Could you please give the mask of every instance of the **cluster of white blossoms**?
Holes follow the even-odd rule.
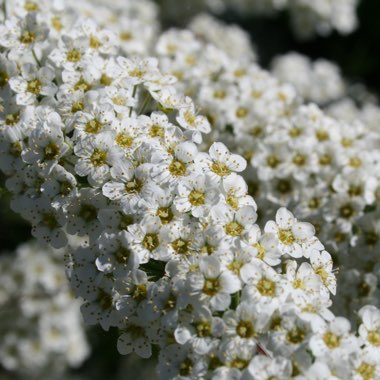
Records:
[[[248,59],[244,62],[235,60],[219,48],[196,38],[191,31],[170,30],[155,43],[157,57],[143,57],[145,48],[139,48],[138,35],[130,53],[123,43],[118,22],[126,24],[146,15],[150,3],[133,0],[120,2],[126,10],[123,17],[119,4],[105,8],[94,3],[68,1],[63,9],[54,3],[22,0],[5,9],[6,19],[0,27],[0,97],[4,100],[0,119],[0,167],[8,177],[6,186],[13,194],[12,207],[32,224],[32,235],[56,248],[68,246],[68,234],[83,238],[82,245],[70,249],[67,265],[72,289],[83,300],[82,311],[86,324],[100,324],[104,330],[119,328],[118,352],[148,357],[157,349],[160,379],[326,379],[376,380],[380,375],[380,311],[372,305],[359,310],[359,329],[351,332],[349,320],[332,314],[330,296],[337,291],[332,258],[316,235],[312,224],[298,220],[283,204],[292,205],[287,198],[291,193],[297,212],[306,206],[298,193],[314,191],[310,199],[333,200],[321,213],[325,222],[350,234],[348,213],[362,205],[353,194],[324,189],[319,193],[314,181],[324,184],[342,168],[342,182],[358,178],[358,167],[375,170],[371,149],[376,142],[361,129],[331,120],[314,106],[297,107],[297,94],[291,85],[282,85]],[[249,186],[240,174],[248,164],[243,157],[232,152],[232,146],[252,163],[246,177],[264,187],[255,200],[248,194]],[[278,208],[274,218],[259,226],[256,222],[259,214],[270,208],[269,201]],[[231,146],[231,150],[222,142],[211,142],[216,134]],[[120,13],[107,19],[109,12]],[[313,158],[318,165],[308,165]],[[195,103],[188,95],[196,96]]]
[[[314,102],[322,106],[330,103],[343,97],[346,91],[346,86],[342,77],[338,66],[331,62],[324,59],[319,59],[312,61],[306,56],[294,52],[283,55],[274,58],[271,64],[271,71],[274,76],[282,82],[292,84],[296,89],[298,93],[305,101]]]
[[[53,374],[60,374],[68,367],[77,367],[86,359],[89,353],[89,349],[84,332],[82,319],[80,313],[80,302],[74,298],[71,292],[65,275],[62,250],[54,250],[31,242],[19,246],[15,252],[10,253],[2,252],[0,256],[0,305],[1,309],[0,318],[0,365],[15,375],[26,375],[36,378],[44,372],[48,372],[52,378]]]
[[[281,206],[294,210],[296,216],[313,223],[321,240],[335,253],[340,252],[335,262],[346,269],[340,278],[343,282],[341,289],[348,290],[347,298],[339,297],[346,305],[343,309],[346,315],[351,315],[352,286],[356,287],[355,293],[362,304],[371,303],[379,305],[379,292],[380,268],[378,263],[380,240],[379,210],[375,209],[380,197],[380,165],[379,157],[380,135],[377,130],[378,108],[372,105],[363,108],[363,116],[344,120],[333,119],[325,114],[315,105],[302,105],[300,99],[293,86],[280,82],[252,61],[236,60],[228,54],[185,30],[172,29],[161,36],[156,47],[162,69],[178,77],[177,87],[191,96],[211,122],[213,129],[207,141],[222,140],[231,150],[244,156],[251,164],[244,174],[252,195],[260,206],[259,213],[264,221],[273,218],[276,209]],[[348,286],[352,274],[349,268],[354,272],[357,281]],[[198,57],[187,61],[186,57]]]
[[[224,12],[232,10],[244,16],[255,15],[272,15],[285,10],[289,15],[293,29],[297,37],[302,39],[312,37],[317,34],[323,36],[330,34],[334,30],[341,34],[348,34],[352,32],[357,28],[358,22],[356,11],[359,1],[357,0],[315,0],[311,1],[299,0],[203,0],[207,7],[216,13]],[[164,3],[168,1],[171,6],[175,6],[172,0],[165,0]],[[181,7],[180,2],[177,2],[176,8]]]

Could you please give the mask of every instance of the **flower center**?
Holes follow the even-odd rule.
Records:
[[[248,366],[249,362],[246,360],[240,358],[236,358],[228,364],[232,368],[236,368],[240,370],[242,370]]]
[[[169,166],[169,171],[172,175],[177,177],[182,176],[184,176],[186,173],[186,164],[179,160],[175,160],[177,159],[173,160]]]
[[[92,35],[91,34],[89,44],[92,49],[97,49],[101,46],[101,42],[100,41],[96,36]]]
[[[89,222],[93,221],[97,219],[97,210],[95,206],[89,204],[86,204],[82,205],[78,214],[85,222]]]
[[[171,245],[176,254],[180,254],[183,255],[188,253],[189,247],[190,242],[186,240],[179,238],[172,242]]]
[[[351,204],[345,204],[347,205],[343,205],[339,210],[339,213],[342,218],[348,219],[355,215],[355,211]]]
[[[139,284],[134,286],[132,294],[132,298],[137,301],[142,301],[146,298],[147,294],[147,289],[145,284]]]
[[[226,95],[226,92],[224,90],[220,89],[219,90],[215,90],[213,94],[214,98],[219,99],[224,99]]]
[[[213,296],[217,294],[220,289],[220,285],[218,277],[213,279],[205,279],[204,285],[203,288],[203,293],[204,293],[209,296]]]
[[[43,213],[42,220],[43,224],[47,226],[50,230],[53,230],[60,226],[59,225],[54,214],[52,213],[45,213],[44,215]]]
[[[11,114],[6,115],[5,120],[5,124],[9,126],[12,126],[18,123],[20,119],[20,114],[18,111],[17,113]]]
[[[294,344],[298,344],[303,342],[305,338],[305,330],[299,327],[296,327],[288,331],[287,336],[287,341],[290,343]]]
[[[244,107],[239,107],[236,111],[236,117],[240,118],[244,118],[247,117],[248,113],[248,109]]]
[[[227,165],[224,163],[217,161],[211,165],[211,170],[216,174],[222,177],[227,176],[231,173],[231,172]]]
[[[60,189],[59,193],[61,196],[65,196],[69,195],[73,188],[72,184],[70,182],[66,181],[60,183]]]
[[[281,229],[280,229],[278,233],[279,240],[285,245],[292,245],[295,241],[294,235],[293,234],[291,230]]]
[[[292,160],[295,165],[300,166],[304,166],[306,162],[306,159],[304,155],[300,154],[296,154],[293,158]]]
[[[188,199],[191,205],[196,206],[200,206],[205,204],[205,193],[201,191],[195,189],[191,191],[188,197]]]
[[[39,10],[39,6],[35,3],[30,1],[26,1],[24,5],[24,9],[28,12],[35,12]]]
[[[226,234],[227,234],[234,237],[239,236],[241,235],[244,229],[244,228],[242,225],[235,221],[229,223],[225,226],[225,230]]]
[[[100,81],[100,83],[104,86],[108,86],[112,84],[113,80],[112,78],[103,73],[101,76]],[[121,99],[124,104],[124,101],[120,96],[119,99]]]
[[[67,52],[66,57],[67,61],[74,63],[80,61],[81,57],[81,52],[77,49],[72,49]]]
[[[228,266],[227,264],[227,268],[231,271],[237,275],[239,275],[241,267],[245,264],[244,263],[240,261],[232,261]]]
[[[292,284],[295,289],[304,289],[305,287],[305,286],[302,280],[297,278],[297,279],[294,280]]]
[[[123,41],[129,41],[132,37],[132,33],[131,33],[128,31],[124,31],[119,34],[119,38]]]
[[[102,150],[98,149],[95,149],[90,158],[90,160],[93,165],[93,166],[98,167],[106,164],[107,156],[107,151]]]
[[[238,209],[239,204],[238,199],[237,197],[232,194],[228,194],[230,195],[227,195],[226,202],[229,206],[235,210]]]
[[[134,179],[126,183],[125,184],[125,190],[127,193],[134,194],[138,194],[141,190],[143,186],[143,183],[137,179],[135,177]]]
[[[324,154],[319,157],[319,164],[323,166],[327,166],[331,164],[332,162],[332,157],[328,154]]]
[[[378,331],[373,330],[368,332],[368,336],[367,338],[370,343],[375,346],[380,346],[380,332]]]
[[[245,321],[241,320],[237,326],[236,331],[239,336],[243,338],[250,338],[255,336],[256,334],[254,327],[251,321]]]
[[[338,336],[329,331],[323,335],[323,340],[327,347],[331,349],[334,349],[340,346],[340,342],[341,338]]]
[[[182,376],[187,377],[191,375],[193,367],[193,362],[188,358],[187,358],[180,364],[179,369],[179,375]]]
[[[88,121],[85,126],[85,132],[93,134],[97,134],[102,128],[103,126],[101,122],[96,119],[91,119],[93,120]]]
[[[201,321],[203,322],[198,322],[195,327],[196,327],[197,336],[200,337],[206,337],[211,336],[211,324],[207,321]]]
[[[128,261],[130,256],[131,252],[128,248],[121,246],[120,246],[115,253],[115,257],[118,263],[123,264],[127,264]]]
[[[77,91],[81,91],[86,92],[88,91],[93,87],[85,81],[83,77],[81,78],[80,78],[78,82],[74,85],[74,90]]]
[[[277,156],[273,155],[271,155],[266,158],[267,165],[272,168],[276,168],[279,165],[280,161]]]
[[[164,128],[159,125],[155,124],[151,126],[149,133],[150,136],[154,138],[155,137],[157,137],[164,138],[165,132],[164,133]]]
[[[253,247],[257,249],[257,255],[256,257],[261,260],[263,260],[265,256],[266,251],[264,247],[259,243],[255,243],[254,242]]]
[[[356,371],[361,377],[362,375],[363,380],[372,380],[375,378],[376,366],[377,365],[372,365],[368,363],[364,362],[362,362],[358,368],[357,367]]]
[[[157,234],[146,234],[144,238],[142,243],[145,249],[149,250],[151,252],[158,247],[160,242]]]
[[[160,207],[159,209],[158,207],[156,214],[160,219],[162,223],[162,224],[166,224],[172,221],[173,217],[173,213],[170,207]]]
[[[34,32],[28,31],[23,31],[19,39],[21,43],[26,44],[32,44],[36,39],[36,35]]]
[[[256,286],[257,289],[262,296],[270,297],[274,297],[276,293],[276,283],[264,277],[258,281],[258,282]]]
[[[42,83],[37,79],[33,79],[35,80],[28,81],[27,86],[27,91],[31,93],[36,95],[40,94]]]
[[[82,111],[84,108],[84,103],[80,101],[77,101],[73,103],[71,108],[71,112],[74,113],[79,112],[77,111]]]
[[[51,141],[44,149],[44,159],[47,160],[53,160],[57,158],[59,156],[60,150],[58,145],[52,142]]]
[[[184,118],[186,122],[190,125],[194,125],[194,124],[196,120],[196,116],[192,113],[188,111],[187,110],[184,114]]]
[[[125,133],[120,133],[116,136],[115,140],[118,145],[122,147],[126,148],[130,147],[133,143],[134,139],[129,135]]]
[[[329,276],[328,272],[325,270],[323,266],[321,266],[315,269],[315,273],[319,276],[324,284],[326,284]]]
[[[327,131],[321,130],[317,130],[315,134],[316,137],[318,141],[325,141],[329,139],[329,135]]]

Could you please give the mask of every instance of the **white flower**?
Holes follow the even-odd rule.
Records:
[[[226,235],[226,239],[231,240],[242,238],[250,229],[254,224],[257,218],[257,215],[254,207],[250,206],[244,206],[235,212],[235,211],[228,206],[223,204],[218,204],[211,209],[210,215],[212,221],[222,229],[223,229]]]
[[[195,162],[195,164],[199,165],[203,172],[208,174],[211,176],[212,180],[218,183],[224,178],[229,176],[232,172],[239,172],[243,171],[246,167],[246,161],[240,156],[235,154],[231,154],[227,147],[222,143],[213,143],[209,150],[209,155],[203,154],[199,154]]]
[[[110,177],[110,167],[120,159],[122,155],[121,150],[114,146],[112,133],[101,133],[92,138],[90,137],[82,139],[74,148],[74,152],[79,158],[75,166],[76,173],[80,176],[87,176],[87,179],[90,185],[94,186],[102,186]]]
[[[117,61],[122,71],[121,73],[123,77],[128,85],[137,85],[141,83],[146,82],[153,81],[161,77],[157,67],[158,65],[157,59],[153,58],[149,58],[140,60],[133,60],[126,58],[122,57],[118,57]]]
[[[226,309],[229,307],[231,300],[231,295],[240,289],[240,285],[239,280],[227,271],[221,271],[220,264],[218,260],[214,257],[202,257],[199,263],[199,271],[191,273],[189,273],[188,278],[189,293],[193,296],[196,303],[199,297],[199,301],[207,301],[212,309],[213,310],[221,311]]]
[[[315,231],[314,227],[309,223],[303,222],[298,222],[291,212],[283,207],[276,212],[276,222],[272,221],[267,222],[265,228],[265,232],[270,233],[274,233],[277,237],[279,241],[279,248],[282,254],[287,254],[295,258],[299,258],[303,256],[308,258],[312,249],[323,249],[322,245],[314,235]]]
[[[177,343],[182,345],[189,342],[195,353],[202,355],[207,354],[210,350],[214,341],[224,333],[224,324],[222,319],[218,317],[213,317],[211,311],[206,308],[197,309],[190,322],[191,323],[180,325],[175,329],[174,334]]]
[[[22,153],[22,157],[24,161],[30,164],[36,164],[40,166],[43,172],[43,173],[50,174],[53,169],[58,163],[59,160],[66,154],[69,149],[68,145],[64,141],[64,136],[62,132],[63,124],[58,114],[54,113],[51,113],[44,122],[36,126],[29,138],[28,147],[29,148]]]
[[[290,361],[284,358],[280,357],[272,358],[267,356],[261,355],[256,355],[251,361],[248,367],[249,374],[252,376],[253,380],[266,380],[271,378],[276,378],[279,380],[287,380],[291,374],[291,370],[292,366]]]
[[[168,183],[173,184],[177,182],[181,178],[189,175],[189,166],[197,156],[198,152],[196,145],[191,142],[187,141],[177,145],[173,155],[165,152],[158,151],[154,153],[151,160],[154,165],[152,169],[152,177],[157,183],[162,184]]]
[[[380,310],[375,307],[376,306],[368,305],[359,310],[359,316],[361,317],[362,323],[359,327],[358,331],[360,336],[365,343],[367,349],[373,352],[380,352]]]
[[[273,266],[278,265],[281,261],[281,253],[278,247],[278,241],[275,235],[271,233],[262,233],[260,227],[257,225],[253,225],[249,230],[247,234],[246,240],[247,244],[248,244],[256,249],[256,257],[269,265]]]
[[[317,357],[327,357],[332,355],[336,355],[340,358],[346,357],[357,350],[359,346],[356,337],[350,334],[350,324],[348,320],[342,317],[338,317],[322,327],[318,328],[310,339],[309,345],[313,353]]]
[[[179,182],[177,191],[178,193],[173,202],[177,210],[181,213],[191,211],[192,215],[198,218],[201,218],[207,215],[212,206],[216,204],[219,200],[218,192],[216,190],[212,185],[208,176],[204,175],[200,175],[195,177],[191,177],[184,181]]]
[[[142,324],[140,319],[136,317],[130,317],[127,323],[123,333],[119,336],[117,344],[117,348],[120,353],[124,355],[134,352],[138,355],[143,358],[148,358],[152,355],[152,351],[151,346],[149,339],[146,334],[146,326]]]
[[[229,310],[224,314],[223,319],[225,323],[225,335],[236,341],[237,344],[251,345],[253,348],[256,344],[256,341],[260,335],[266,332],[268,327],[269,315],[257,308],[257,306],[244,301],[238,305],[235,311]]]
[[[233,173],[227,177],[222,181],[223,192],[226,202],[229,206],[235,210],[239,209],[244,206],[251,206],[257,209],[257,205],[252,197],[248,195],[248,186],[242,177]]]
[[[211,129],[210,125],[206,117],[202,115],[196,115],[195,107],[191,99],[187,97],[183,105],[179,108],[179,113],[176,119],[180,125],[182,127],[186,129],[198,131],[204,133],[210,133]]]
[[[47,66],[39,68],[37,66],[30,64],[26,64],[21,67],[21,76],[10,78],[9,83],[12,90],[17,93],[16,98],[17,105],[33,105],[38,103],[38,101],[44,97],[53,97],[57,90],[56,86],[53,82],[55,75],[53,69]]]
[[[142,258],[148,257],[153,258],[157,260],[165,259],[166,255],[165,249],[162,245],[162,238],[160,234],[161,226],[160,218],[156,216],[147,218],[139,224],[135,224],[128,227],[127,238],[130,244],[132,249]]]
[[[287,290],[284,282],[279,274],[274,269],[258,259],[254,259],[252,262],[245,265],[241,268],[240,273],[242,279],[245,284],[247,284],[243,289],[242,299],[246,301],[253,300],[260,305],[264,305],[269,311],[273,307],[278,305],[282,296],[284,300]]]
[[[133,164],[126,159],[120,159],[114,163],[114,164],[110,171],[112,179],[104,184],[102,190],[104,195],[111,200],[120,200],[123,211],[127,213],[136,210],[137,207],[141,207],[146,201],[150,184],[149,179],[150,178],[148,170],[142,165],[136,168],[134,168]]]
[[[333,272],[333,262],[330,254],[326,251],[320,252],[316,250],[313,250],[310,255],[310,261],[314,271],[320,278],[322,282],[331,293],[335,295],[336,291],[336,278]]]

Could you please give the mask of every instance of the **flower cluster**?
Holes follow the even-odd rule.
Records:
[[[121,14],[107,21],[105,8],[88,2],[70,3],[62,10],[47,2],[17,1],[0,29],[0,73],[3,110],[0,116],[0,167],[8,177],[6,185],[13,194],[12,207],[32,224],[32,235],[56,248],[68,246],[68,235],[80,236],[84,243],[70,248],[67,263],[71,287],[83,300],[82,311],[86,324],[100,324],[105,331],[116,326],[120,331],[117,347],[121,354],[136,353],[144,358],[152,355],[152,346],[159,349],[159,372],[162,379],[258,379],[275,377],[302,379],[334,378],[374,380],[380,375],[378,309],[369,305],[359,312],[362,321],[358,334],[350,332],[350,321],[331,312],[331,294],[336,294],[336,280],[332,259],[310,223],[298,220],[285,206],[296,205],[301,218],[315,214],[302,214],[301,190],[327,198],[330,188],[323,188],[336,174],[336,168],[342,169],[342,180],[358,179],[358,166],[376,165],[370,150],[376,144],[365,134],[327,117],[314,106],[300,106],[294,87],[280,83],[248,59],[243,62],[210,43],[198,39],[189,31],[172,30],[162,35],[155,45],[156,57],[144,57],[145,35],[125,48],[118,23],[145,22],[147,2],[129,0],[124,17],[118,1],[112,10]],[[337,202],[352,195],[337,193],[321,218],[350,234],[351,220],[345,217],[348,206]],[[253,181],[267,187],[253,199],[248,193]],[[262,229],[257,223],[258,214],[279,207],[273,219],[266,213]],[[330,164],[308,165],[329,154]],[[245,181],[240,174],[247,166],[246,158],[252,164]],[[368,155],[356,157],[365,143]],[[231,149],[221,142],[212,142],[218,135]],[[196,95],[196,103],[187,95]]]
[[[277,207],[282,206],[294,209],[296,216],[312,222],[321,238],[336,255],[336,263],[354,271],[358,280],[356,293],[362,304],[371,303],[378,305],[378,285],[379,229],[378,224],[379,216],[375,206],[379,198],[379,134],[376,130],[377,106],[367,106],[366,118],[347,121],[333,119],[327,116],[315,105],[302,105],[298,95],[290,85],[280,83],[253,62],[236,60],[221,50],[197,38],[188,31],[173,30],[163,33],[158,42],[156,49],[163,70],[172,73],[180,79],[178,87],[192,95],[196,103],[208,117],[213,126],[211,138],[224,141],[230,149],[241,154],[250,162],[251,167],[243,173],[256,202],[262,207],[259,214],[265,220],[272,218]],[[343,310],[347,316],[351,314],[352,297],[338,297],[346,303]],[[183,57],[196,56],[197,61],[189,63]],[[176,50],[168,51],[167,47],[172,45],[176,41]],[[342,275],[341,279],[344,283],[348,280]],[[349,289],[353,284],[342,288]]]
[[[338,66],[324,59],[319,59],[313,62],[307,57],[297,53],[290,53],[276,57],[273,59],[271,73],[282,82],[292,84],[296,89],[299,95],[306,101],[314,102],[322,106],[330,103],[342,97],[345,93],[346,87]]]
[[[341,34],[348,34],[352,32],[357,28],[358,22],[356,12],[359,0],[315,0],[311,1],[299,0],[200,0],[191,2],[191,6],[196,8],[193,12],[199,11],[200,12],[208,9],[217,14],[222,12],[233,11],[244,17],[248,15],[263,15],[270,16],[280,12],[285,11],[289,14],[291,24],[296,36],[301,39],[306,39],[318,35],[324,36],[336,31]],[[163,0],[165,12],[169,12],[174,17],[186,7],[190,6],[187,1]]]
[[[83,330],[83,324],[80,313],[80,301],[74,299],[70,291],[64,271],[63,260],[63,252],[40,246],[34,242],[20,245],[11,255],[3,252],[0,257],[0,305],[1,309],[0,318],[1,323],[0,336],[0,360],[1,366],[15,374],[36,376],[44,371],[49,371],[50,375],[61,373],[67,366],[77,367],[85,360],[89,353],[89,349]]]

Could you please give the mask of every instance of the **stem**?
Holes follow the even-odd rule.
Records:
[[[149,93],[148,91],[145,97],[144,101],[139,110],[138,113],[140,115],[142,114],[149,103],[150,103],[151,97]]]
[[[134,98],[136,94],[137,89],[137,85],[134,85],[132,96]],[[129,117],[131,117],[133,109],[133,107],[130,107],[129,113]]]
[[[2,8],[4,15],[4,22],[7,17],[7,9],[6,0],[3,0],[2,7]]]
[[[37,56],[34,49],[32,49],[32,54],[38,66],[41,67],[41,63],[37,57]]]

